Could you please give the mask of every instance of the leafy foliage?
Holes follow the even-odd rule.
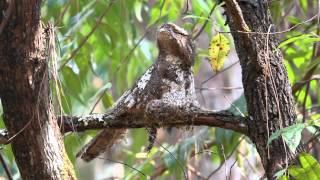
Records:
[[[202,33],[202,39],[208,40],[198,46],[195,65],[196,74],[203,69],[203,59],[208,57],[209,50],[210,63],[213,69],[221,72],[233,43],[227,34],[217,32],[230,30],[225,24],[226,19],[218,5],[209,18],[209,14],[216,1],[192,0],[186,7],[186,1],[174,0],[170,1],[122,0],[113,1],[85,0],[48,0],[43,2],[42,11],[42,20],[45,24],[50,21],[55,24],[59,74],[58,78],[60,83],[51,89],[56,112],[68,114],[87,114],[92,112],[105,112],[124,91],[132,86],[137,78],[152,64],[157,57],[157,51],[153,31],[159,25],[166,22],[177,22],[190,32],[196,34],[207,21]],[[305,130],[317,135],[319,128],[320,110],[319,112],[320,98],[319,83],[320,63],[315,44],[320,41],[315,20],[302,23],[310,16],[310,12],[316,12],[316,1],[301,0],[295,1],[283,0],[270,3],[271,10],[277,29],[286,29],[299,24],[298,28],[279,34],[282,41],[278,47],[282,50],[290,81],[293,85],[297,106],[299,124],[276,131],[269,139],[269,144],[276,138],[282,137],[291,151],[295,151],[302,138],[301,132]],[[122,175],[127,179],[140,178],[145,178],[154,174],[163,164],[164,169],[161,178],[175,177],[182,180],[188,171],[187,166],[196,159],[206,158],[215,168],[223,166],[226,158],[236,154],[237,165],[242,166],[242,176],[246,177],[245,173],[248,169],[247,157],[256,156],[247,143],[243,141],[240,134],[220,129],[209,129],[205,128],[193,135],[182,138],[178,142],[164,143],[153,148],[149,154],[141,152],[147,140],[146,132],[141,129],[132,130],[127,145],[119,149],[119,153],[115,153],[113,158],[123,162],[124,171]],[[65,135],[65,145],[69,156],[73,163],[82,166],[75,158],[75,154],[82,145],[95,135],[96,131]],[[315,177],[313,171],[320,167],[309,154],[303,154],[299,156],[300,166],[289,168],[289,174],[293,177]],[[19,175],[10,146],[6,145],[1,151],[17,180]],[[229,109],[235,114],[246,114],[246,103],[243,96],[233,103],[235,107]],[[244,156],[239,153],[236,148],[247,149]],[[87,173],[87,167],[79,170],[79,178],[82,172]],[[4,127],[1,115],[0,126]],[[250,175],[258,174],[255,169]],[[278,173],[278,178],[286,170]],[[295,13],[290,9],[295,6]],[[0,174],[4,176],[4,172],[0,170]],[[206,143],[211,145],[206,149]],[[209,39],[212,39],[208,48]]]
[[[308,179],[312,180],[316,180],[320,179],[320,174],[319,176],[320,169],[320,165],[318,161],[311,155],[307,153],[302,153],[298,155],[299,165],[291,165],[288,169],[289,177],[291,177],[294,179],[299,180]],[[283,173],[287,170],[285,169],[280,171],[274,176],[279,177],[279,178],[284,180],[289,179],[288,176],[283,175],[279,176],[281,174],[285,174]]]
[[[298,123],[296,124],[291,126],[278,130],[272,134],[268,140],[268,144],[269,144],[274,140],[280,137],[281,136],[288,146],[291,152],[292,150],[293,154],[296,150],[296,149],[300,143],[301,139],[301,135],[302,131],[306,126],[306,125],[302,123]]]

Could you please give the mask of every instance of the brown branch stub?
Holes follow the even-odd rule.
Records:
[[[0,129],[0,144],[7,144],[9,139],[9,135],[7,130],[5,129]]]
[[[237,29],[237,30],[245,32],[250,32],[250,29],[245,21],[243,16],[242,11],[239,5],[236,1],[237,0],[225,0],[226,8],[227,6],[226,10],[229,11],[230,14],[232,14],[231,16],[233,19],[233,21]]]
[[[231,130],[245,134],[247,134],[247,130],[246,119],[248,118],[222,113],[203,110],[200,110],[180,112],[179,117],[177,116],[172,117],[171,112],[166,114],[169,116],[164,116],[159,120],[154,120],[151,122],[149,121],[142,110],[136,109],[135,111],[131,111],[127,116],[123,116],[117,117],[112,114],[107,113],[103,114],[95,114],[83,116],[62,116],[58,119],[63,122],[65,132],[69,132],[74,131],[78,132],[93,129],[104,129],[111,128],[109,129],[132,128],[155,127],[170,127],[193,126],[203,126],[218,127]]]

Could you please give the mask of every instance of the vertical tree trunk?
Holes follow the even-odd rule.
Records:
[[[0,95],[3,107],[5,124],[12,139],[12,146],[16,161],[23,179],[75,179],[72,165],[69,160],[65,151],[61,134],[51,106],[48,76],[48,64],[45,54],[45,34],[40,21],[41,0],[25,0],[21,1],[9,0],[0,2],[0,8],[1,12],[0,19],[1,25],[5,28],[0,33]]]
[[[267,34],[267,32],[273,33],[274,29],[272,26],[271,18],[266,4],[261,0],[240,3],[240,8],[236,8],[237,3],[233,0],[225,0],[226,4],[226,9],[230,26],[241,65],[242,69],[244,91],[248,107],[249,119],[248,123],[249,135],[255,145],[260,156],[268,179],[274,179],[273,175],[279,170],[285,167],[295,156],[286,146],[281,138],[274,141],[268,146],[267,142],[271,134],[277,130],[291,125],[295,123],[296,117],[291,88],[288,79],[287,73],[283,63],[283,58],[281,52],[277,49],[278,42],[275,35]],[[238,31],[250,31],[249,33],[237,32]]]

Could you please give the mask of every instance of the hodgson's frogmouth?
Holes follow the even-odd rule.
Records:
[[[167,107],[181,109],[192,106],[198,107],[194,91],[194,81],[191,67],[192,67],[194,60],[194,48],[191,36],[183,29],[172,23],[160,25],[157,31],[157,42],[159,50],[159,54],[157,59],[153,65],[149,68],[130,90],[126,91],[113,107],[110,111],[115,117],[124,118],[131,118],[133,122],[136,117],[131,112],[139,110],[143,113],[149,123],[154,119],[161,120],[161,109]],[[105,151],[105,150],[109,148],[118,140],[122,138],[126,131],[125,129],[106,129],[101,132],[79,152],[77,156],[87,161],[89,161]],[[156,128],[151,124],[149,129],[150,137],[149,139],[150,143],[148,150],[152,147],[156,133]]]

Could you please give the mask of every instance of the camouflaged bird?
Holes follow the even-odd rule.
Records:
[[[195,95],[194,82],[192,71],[192,66],[194,62],[194,45],[191,37],[185,30],[174,24],[168,23],[160,26],[157,31],[157,43],[159,51],[158,57],[154,64],[150,67],[131,89],[126,91],[116,103],[109,111],[116,117],[122,118],[120,117],[130,116],[130,112],[138,109],[145,113],[146,116],[150,115],[150,122],[151,118],[158,115],[157,111],[147,112],[147,109],[161,108],[162,104],[167,105],[172,105],[178,108],[182,108],[188,106],[198,107]],[[112,146],[115,143],[125,135],[127,129],[107,129],[102,131],[87,144],[77,155],[86,161],[92,160]],[[156,137],[156,127],[149,128],[149,145],[146,150],[151,149]]]

